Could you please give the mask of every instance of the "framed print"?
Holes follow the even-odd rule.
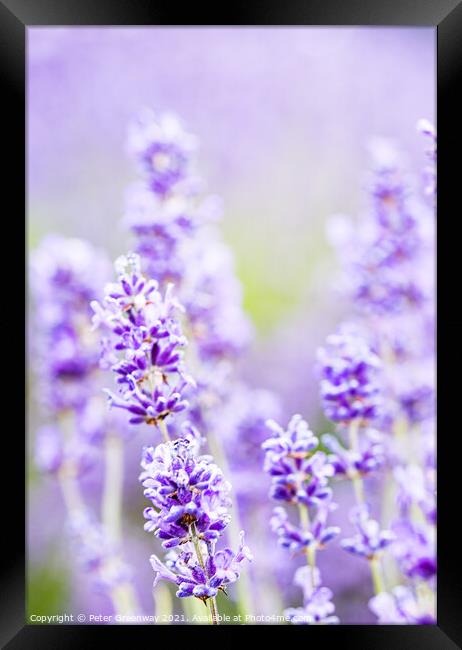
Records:
[[[12,200],[3,221],[16,227],[4,240],[14,257],[4,270],[14,281],[25,269],[25,384],[17,344],[22,297],[5,277],[6,371],[5,413],[16,423],[8,428],[5,540],[10,567],[4,577],[3,642],[5,648],[94,647],[102,635],[190,635],[222,636],[225,630],[267,625],[290,635],[346,635],[351,648],[456,648],[461,643],[458,544],[454,528],[458,510],[454,412],[457,385],[440,366],[457,367],[459,319],[454,306],[458,238],[451,236],[447,215],[456,213],[457,165],[447,163],[451,150],[460,155],[456,90],[461,57],[462,8],[459,2],[344,3],[246,12],[177,17],[141,2],[69,3],[2,0],[0,7],[7,163],[5,193]],[[25,404],[25,437],[16,422]]]

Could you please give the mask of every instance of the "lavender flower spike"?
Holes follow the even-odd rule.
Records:
[[[354,420],[368,421],[375,418],[378,414],[379,398],[379,388],[377,380],[377,374],[381,364],[379,358],[369,347],[362,337],[354,333],[342,331],[337,334],[329,336],[327,340],[327,347],[319,350],[318,357],[321,364],[321,396],[326,417],[334,421],[348,423]]]
[[[264,469],[272,478],[272,484],[270,495],[273,499],[290,503],[302,503],[308,505],[314,505],[329,498],[331,491],[327,486],[328,478],[334,475],[334,468],[327,460],[327,456],[321,451],[315,451],[319,443],[318,439],[309,428],[307,424],[300,415],[294,415],[290,421],[287,430],[282,429],[278,424],[271,420],[267,422],[268,428],[273,431],[273,436],[265,441],[262,445],[265,454]]]
[[[245,546],[243,531],[237,554],[228,548],[216,551],[216,544],[230,520],[229,509],[231,502],[228,495],[230,486],[210,455],[198,455],[201,437],[193,427],[186,425],[185,437],[153,447],[145,448],[141,464],[143,469],[140,479],[145,489],[144,494],[153,504],[145,510],[146,530],[155,534],[161,540],[164,547],[175,550],[169,552],[164,563],[155,555],[151,556],[151,564],[156,574],[154,586],[160,578],[178,584],[177,597],[197,597],[205,602],[210,599],[212,618],[216,618],[215,597],[220,590],[225,592],[226,585],[234,582],[239,578],[241,561],[252,559],[249,549]]]
[[[141,465],[143,469],[140,479],[144,488],[144,494],[152,503],[152,507],[146,508],[144,515],[147,520],[144,528],[161,539],[165,548],[170,548],[192,540],[191,528],[193,524],[198,537],[208,542],[218,539],[230,520],[228,512],[231,502],[228,495],[230,488],[221,471],[209,456],[195,456],[194,439],[188,437],[144,449]]]
[[[199,542],[200,555],[207,558],[202,566],[196,554],[194,545],[189,542],[184,544],[180,550],[176,549],[168,553],[164,563],[155,555],[151,556],[150,561],[155,574],[154,587],[161,578],[177,585],[178,589],[176,593],[177,597],[182,598],[192,596],[204,601],[217,595],[219,591],[226,593],[226,586],[233,583],[239,578],[241,562],[245,560],[252,561],[252,556],[248,548],[244,543],[244,532],[241,530],[241,540],[239,548],[236,554],[229,548],[214,552],[212,548],[204,542]]]
[[[336,507],[331,500],[332,493],[327,484],[329,478],[334,475],[334,468],[323,451],[318,450],[319,441],[300,415],[293,415],[286,430],[270,419],[266,424],[273,435],[261,445],[265,453],[264,469],[273,478],[270,495],[273,499],[297,506],[299,522],[293,524],[285,507],[280,506],[275,508],[271,520],[271,527],[278,537],[278,544],[294,553],[303,552],[309,565],[299,569],[296,574],[295,582],[304,589],[304,607],[285,611],[286,616],[291,622],[308,624],[339,622],[336,617],[331,616],[335,608],[331,602],[332,592],[328,589],[320,586],[319,572],[316,566],[316,551],[324,548],[325,544],[336,536],[340,531],[338,527],[327,526],[327,514]]]
[[[357,534],[352,538],[342,540],[341,544],[344,549],[351,553],[371,560],[376,558],[378,553],[388,546],[395,540],[395,536],[391,531],[385,530],[381,531],[378,522],[370,518],[368,507],[364,505],[353,508],[351,518],[357,529]]]
[[[164,297],[160,294],[156,280],[148,280],[141,274],[139,256],[133,253],[118,259],[115,264],[119,282],[107,285],[103,303],[92,302],[94,326],[103,326],[108,333],[103,339],[102,365],[111,368],[116,375],[119,388],[118,394],[107,391],[112,406],[127,410],[131,417],[130,422],[134,424],[145,423],[159,425],[168,415],[186,409],[187,403],[184,395],[189,385],[194,385],[193,380],[185,374],[183,366],[183,350],[186,342],[175,314],[181,307],[172,296],[172,286],[167,288]]]

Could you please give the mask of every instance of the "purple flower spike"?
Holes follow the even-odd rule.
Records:
[[[231,487],[210,455],[199,455],[202,439],[198,431],[189,422],[182,426],[183,437],[152,447],[145,447],[141,461],[142,471],[140,480],[144,488],[144,494],[153,504],[144,510],[145,530],[154,533],[162,542],[163,548],[170,549],[164,563],[154,554],[151,558],[151,564],[155,573],[154,587],[161,578],[179,586],[176,594],[178,598],[194,597],[206,602],[239,578],[241,563],[245,560],[252,561],[252,556],[244,541],[244,531],[240,535],[240,543],[236,554],[229,547],[217,551],[216,544],[230,521],[229,509],[232,503],[228,495]]]
[[[230,485],[225,480],[221,471],[213,462],[211,456],[196,456],[197,446],[196,438],[187,437],[159,445],[155,448],[149,447],[145,448],[141,464],[143,471],[140,477],[146,498],[150,499],[153,507],[145,509],[146,524],[144,528],[161,539],[164,547],[169,548],[191,540],[191,527],[194,523],[198,538],[209,541],[216,540],[229,523],[230,517],[228,512],[231,502],[228,496]]]
[[[381,530],[378,522],[369,517],[369,510],[367,506],[358,506],[352,510],[351,518],[357,529],[357,534],[352,538],[345,539],[341,541],[342,548],[351,553],[368,559],[372,559],[385,548],[395,541],[396,537],[393,532],[386,530]]]
[[[272,421],[267,422],[268,427],[274,434],[261,445],[265,453],[264,469],[272,478],[272,484],[270,495],[274,500],[313,505],[329,498],[330,490],[327,486],[328,478],[334,475],[333,465],[329,463],[323,451],[315,451],[319,442],[300,415],[294,415],[289,423],[287,430],[282,429],[278,424]]]
[[[370,421],[378,416],[379,398],[378,372],[381,366],[380,359],[370,348],[364,339],[359,335],[345,331],[327,338],[327,347],[319,350],[318,355],[321,366],[321,396],[326,417],[334,421],[348,423],[353,420]]]
[[[148,280],[141,274],[139,256],[134,253],[118,259],[115,264],[118,275],[118,282],[106,286],[105,298],[102,304],[93,301],[94,318],[93,323],[108,333],[103,336],[102,366],[110,367],[116,376],[119,389],[117,394],[107,391],[112,406],[126,410],[131,416],[129,421],[133,424],[158,424],[171,414],[184,410],[188,404],[185,395],[194,383],[185,373],[183,365],[183,352],[186,342],[175,314],[182,308],[173,297],[171,285],[167,288],[163,297],[159,291],[157,281]]]
[[[328,461],[334,465],[336,475],[349,477],[359,474],[365,476],[378,469],[384,465],[386,458],[386,451],[383,442],[383,437],[378,431],[371,429],[367,429],[364,433],[359,442],[359,450],[354,450],[343,447],[339,441],[334,435],[326,434],[322,436],[322,443],[333,453],[328,456]]]
[[[244,560],[251,561],[252,557],[249,550],[244,543],[244,533],[241,531],[241,540],[239,548],[236,554],[228,548],[215,552],[211,545],[203,541],[198,542],[202,563],[198,560],[195,547],[191,542],[187,542],[182,545],[180,550],[176,549],[168,553],[164,563],[156,556],[152,555],[150,559],[152,567],[155,573],[154,587],[161,578],[179,586],[176,594],[178,598],[195,597],[203,601],[216,596],[219,591],[226,592],[226,587],[238,580],[241,570],[240,565]]]

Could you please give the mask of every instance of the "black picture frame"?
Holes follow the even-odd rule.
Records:
[[[456,99],[462,59],[462,2],[458,0],[341,0],[246,3],[245,8],[236,3],[209,9],[191,3],[179,16],[177,4],[132,0],[0,0],[0,63],[2,91],[4,157],[8,162],[4,177],[4,198],[11,198],[11,206],[3,218],[17,226],[8,238],[8,248],[13,254],[6,283],[17,297],[16,307],[10,307],[10,297],[6,304],[5,363],[11,388],[4,409],[13,414],[12,425],[4,426],[3,477],[10,469],[3,495],[3,554],[8,567],[2,579],[0,625],[2,647],[12,650],[28,648],[93,648],[115,632],[120,643],[147,631],[152,641],[159,642],[159,633],[167,634],[178,643],[192,635],[187,626],[154,630],[141,626],[41,626],[25,624],[25,529],[23,505],[25,498],[24,472],[17,471],[25,456],[25,443],[18,413],[22,413],[24,378],[17,313],[22,313],[24,303],[20,289],[11,287],[9,278],[25,277],[25,223],[21,214],[26,211],[25,168],[26,28],[40,25],[332,25],[379,26],[434,26],[437,39],[438,187],[438,407],[439,440],[438,447],[438,594],[437,624],[433,626],[283,626],[284,634],[307,635],[308,642],[327,639],[351,648],[413,650],[457,648],[462,646],[460,557],[458,527],[458,499],[459,461],[455,448],[458,436],[456,408],[460,381],[457,376],[462,361],[459,340],[462,317],[457,315],[459,240],[451,233],[451,227],[460,215],[459,171],[462,153],[460,128],[461,103]],[[228,634],[229,627],[194,628],[192,643],[201,642],[201,634]],[[11,316],[16,314],[12,346]],[[454,380],[448,378],[452,366],[456,371]]]

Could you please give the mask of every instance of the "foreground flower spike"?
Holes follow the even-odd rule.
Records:
[[[230,548],[216,551],[216,544],[230,521],[229,509],[232,504],[228,495],[231,486],[225,480],[221,471],[210,456],[198,455],[201,439],[196,429],[185,424],[185,437],[144,449],[141,465],[143,470],[140,476],[144,489],[144,494],[152,503],[152,507],[146,508],[144,515],[147,520],[144,528],[158,537],[166,549],[175,548],[167,555],[164,563],[155,555],[151,556],[151,564],[156,574],[154,584],[161,578],[179,585],[176,594],[179,598],[196,597],[209,605],[213,624],[218,622],[215,598],[219,590],[225,592],[226,586],[239,578],[241,561],[253,559],[244,542],[244,535],[242,531],[240,545],[236,555]]]
[[[147,521],[145,529],[160,538],[165,548],[170,548],[191,540],[194,535],[208,542],[218,539],[230,520],[228,510],[231,504],[229,496],[230,485],[225,480],[221,471],[209,456],[196,456],[196,446],[194,438],[188,437],[144,449],[141,465],[143,469],[140,479],[144,488],[144,496],[151,500],[153,507],[147,508],[144,514]],[[191,531],[193,525],[195,530]]]
[[[197,541],[195,545],[189,541],[180,548],[169,552],[162,563],[156,555],[151,556],[150,561],[155,574],[154,587],[160,578],[178,585],[176,594],[178,598],[195,597],[205,602],[213,598],[221,591],[226,594],[226,587],[239,579],[241,569],[240,565],[244,560],[251,561],[252,556],[248,548],[244,543],[244,534],[242,530],[241,535],[241,541],[237,554],[228,548],[216,551],[208,544],[203,541]]]
[[[328,337],[326,347],[319,350],[318,357],[321,367],[321,397],[326,417],[336,422],[349,423],[354,420],[365,422],[373,420],[377,417],[380,404],[380,395],[378,377],[381,364],[379,357],[373,352],[365,340],[357,334],[339,331],[339,333]]]
[[[107,390],[111,405],[126,410],[132,416],[128,422],[135,424],[144,423],[158,425],[165,434],[166,429],[163,422],[168,415],[184,410],[188,404],[184,395],[193,381],[185,374],[183,366],[183,350],[186,342],[175,314],[181,308],[172,295],[172,286],[168,287],[163,297],[159,291],[157,281],[148,280],[141,274],[139,256],[134,253],[118,259],[115,264],[119,282],[106,286],[105,297],[102,304],[95,301],[91,303],[94,313],[93,321],[95,326],[103,326],[109,330],[110,336],[103,338],[103,349],[102,364],[110,367],[117,377],[119,388],[117,395]]]
[[[281,506],[275,508],[271,520],[271,528],[277,535],[279,545],[295,554],[302,553],[306,555],[309,566],[307,571],[299,571],[295,582],[304,588],[305,598],[305,606],[303,610],[289,610],[289,620],[311,624],[319,622],[338,622],[337,618],[328,616],[334,611],[334,606],[329,602],[332,595],[329,589],[319,587],[319,573],[316,567],[316,552],[323,549],[326,543],[333,539],[340,531],[339,527],[327,526],[327,514],[336,507],[331,500],[332,493],[328,485],[329,478],[333,476],[335,471],[324,452],[318,449],[319,441],[301,415],[294,415],[290,421],[286,430],[272,420],[267,421],[267,426],[273,435],[263,443],[262,447],[265,452],[264,469],[272,478],[270,497],[277,501],[297,506],[299,522],[293,524],[286,509]],[[303,612],[304,621],[294,620]],[[304,585],[302,578],[310,581],[310,585]],[[293,617],[290,612],[295,612]]]
[[[187,363],[192,367],[197,384],[194,392],[187,389],[187,399],[190,404],[188,416],[205,435],[216,458],[232,479],[237,491],[233,519],[226,533],[231,546],[237,545],[241,525],[238,505],[257,504],[258,498],[252,490],[254,483],[254,466],[258,459],[260,439],[254,448],[252,457],[245,458],[248,464],[253,463],[249,490],[234,474],[236,467],[241,468],[237,460],[229,470],[224,447],[226,441],[223,429],[232,430],[228,440],[233,453],[236,446],[244,456],[243,447],[236,442],[239,432],[239,423],[234,412],[235,400],[235,386],[238,382],[235,363],[247,348],[252,334],[251,324],[242,307],[242,288],[236,276],[232,252],[224,242],[217,223],[223,211],[220,197],[206,193],[206,185],[196,172],[197,139],[186,131],[180,120],[171,114],[158,114],[146,109],[129,127],[128,146],[140,172],[138,179],[127,191],[123,221],[134,237],[134,249],[140,255],[142,272],[156,280],[162,294],[170,283],[174,283],[176,296],[184,307],[182,322],[188,337]],[[245,574],[237,586],[239,611],[243,615],[252,613],[254,593]],[[251,401],[249,387],[245,387],[246,400]],[[263,419],[274,413],[270,408]],[[229,413],[225,426],[224,410]],[[246,418],[249,426],[253,418]],[[164,428],[162,419],[158,424]]]
[[[286,618],[293,624],[317,625],[334,624],[339,623],[339,618],[334,615],[335,607],[332,601],[332,591],[325,587],[321,586],[321,578],[319,570],[306,566],[297,569],[294,579],[294,583],[302,589],[304,597],[303,602],[303,607],[286,609],[284,613]]]

